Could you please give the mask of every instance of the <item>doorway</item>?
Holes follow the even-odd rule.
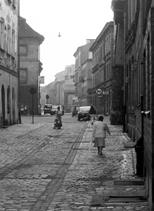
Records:
[[[2,86],[1,91],[1,95],[2,109],[2,125],[5,125],[5,89],[3,84]]]

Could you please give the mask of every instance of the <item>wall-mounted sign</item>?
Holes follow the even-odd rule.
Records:
[[[100,88],[96,90],[96,94],[98,95],[102,95],[103,92]]]

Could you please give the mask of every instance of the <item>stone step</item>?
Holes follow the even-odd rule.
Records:
[[[130,186],[135,185],[144,185],[144,180],[142,179],[135,179],[133,180],[114,180],[114,185],[121,185],[125,186],[132,185]]]

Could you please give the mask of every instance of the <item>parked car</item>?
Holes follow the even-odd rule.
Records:
[[[57,108],[59,106],[55,105],[52,105],[52,112],[51,110],[52,115],[56,114]]]
[[[52,113],[55,114],[57,110],[58,107],[60,107],[60,112],[61,110],[62,115],[64,115],[64,106],[62,105],[53,105],[52,108]]]
[[[52,112],[52,104],[45,104],[44,107],[44,114],[50,114],[51,116]]]
[[[89,121],[91,117],[89,113],[90,107],[91,106],[81,106],[80,108],[79,106],[78,115],[78,121],[82,120],[87,121]]]

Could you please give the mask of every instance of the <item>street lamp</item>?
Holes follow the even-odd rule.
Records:
[[[46,98],[46,103],[48,104],[49,95],[47,93]]]

